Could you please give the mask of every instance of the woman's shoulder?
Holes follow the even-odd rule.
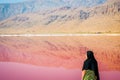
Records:
[[[98,62],[94,59],[87,59],[83,62],[86,63],[96,63]]]

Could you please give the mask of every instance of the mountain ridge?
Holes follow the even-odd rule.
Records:
[[[120,8],[120,2],[114,2],[116,3],[100,6],[99,6],[91,8],[82,8],[84,9],[77,7],[79,8],[73,8],[65,6],[60,8],[54,9],[49,10],[41,12],[39,11],[34,13],[30,13],[22,14],[15,16],[3,21],[2,20],[0,24],[2,29],[2,26],[4,29],[6,24],[7,26],[7,22],[9,25],[9,21],[11,22],[12,20],[14,24],[11,24],[11,26],[15,26],[13,25],[17,23],[15,22],[18,22],[18,25],[22,23],[24,24],[21,24],[26,26],[27,26],[27,25],[24,25],[28,23],[27,22],[30,24],[34,23],[37,24],[39,22],[40,25],[48,25],[56,21],[63,22],[64,20],[64,22],[77,19],[78,20],[82,21],[86,20],[91,17],[99,15],[114,15],[118,14],[119,16]],[[28,27],[29,26],[30,26],[29,24]],[[9,26],[10,28],[10,25]]]
[[[100,5],[89,7],[73,7],[65,6],[52,8],[47,10],[31,12],[31,8],[26,10],[29,11],[25,13],[23,8],[23,13],[21,14],[17,14],[13,16],[12,16],[7,19],[0,21],[0,34],[21,34],[33,33],[37,34],[44,33],[111,33],[120,33],[120,12],[120,1],[116,0],[115,1],[107,0],[109,1],[105,3]],[[18,9],[19,11],[19,8]]]
[[[52,0],[29,0],[31,1],[27,1],[18,3],[14,4],[16,3],[11,4],[7,3],[8,4],[0,4],[0,15],[1,13],[0,18],[0,20],[3,20],[12,16],[21,14],[34,12],[39,11],[47,10],[53,8],[68,6],[69,7],[81,7],[79,6],[89,7],[101,4],[102,4],[107,0],[89,0],[91,1],[87,0],[56,0],[58,1]]]

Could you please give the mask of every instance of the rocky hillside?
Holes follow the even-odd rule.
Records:
[[[65,6],[70,7],[89,7],[98,5],[103,3],[107,0],[29,0],[31,1],[21,2],[23,3],[5,4],[0,4],[0,15],[1,13],[0,18],[0,20],[3,20],[12,16],[25,13],[29,13],[39,11],[47,10],[52,8],[63,7]]]
[[[2,14],[0,15],[0,20],[3,20],[12,16],[14,16],[19,14],[20,15],[20,14],[25,14],[25,13],[28,13],[30,14],[33,13],[33,14],[40,14],[41,16],[46,16],[47,19],[48,19],[47,22],[44,23],[48,24],[56,20],[61,20],[62,21],[64,19],[64,20],[71,20],[72,19],[78,18],[80,19],[83,20],[83,19],[86,19],[90,17],[95,15],[110,15],[110,14],[118,14],[120,12],[120,2],[115,2],[111,4],[103,5],[102,6],[99,6],[99,5],[97,7],[87,7],[94,4],[95,5],[95,3],[96,3],[97,6],[97,3],[101,4],[103,1],[100,0],[100,1],[97,0],[97,2],[95,2],[96,0],[90,0],[94,2],[93,4],[92,4],[92,2],[89,3],[86,3],[86,5],[85,5],[85,2],[86,0],[83,0],[84,3],[84,5],[83,5],[83,3],[79,2],[78,3],[75,3],[75,1],[74,0],[70,2],[69,0],[67,5],[67,3],[65,4],[65,2],[67,2],[67,1],[63,1],[64,3],[62,3],[60,4],[60,2],[55,2],[54,0],[53,3],[51,3],[51,5],[54,4],[54,6],[50,6],[50,4],[45,2],[46,0],[43,1],[41,2],[40,0],[38,4],[36,1],[32,1],[32,2],[25,2],[25,3],[21,3],[20,4],[18,3],[18,4],[2,4],[0,5],[0,13]],[[29,19],[29,17],[21,17],[21,16],[18,16],[13,19],[11,19],[15,21],[16,20],[16,21],[25,21]],[[81,8],[80,6],[84,6],[88,8]],[[59,15],[62,14],[61,11],[64,11],[63,15]],[[54,8],[55,6],[57,6],[58,8]],[[58,4],[59,3],[60,5],[55,5],[55,4]],[[46,4],[46,9],[44,4]],[[77,0],[76,2],[81,0]],[[79,7],[75,7],[75,5]],[[41,10],[43,10],[41,13]],[[67,13],[69,11],[69,14]],[[72,14],[74,12],[75,14]],[[74,3],[74,5],[72,3]],[[81,3],[80,5],[79,3]],[[47,4],[49,4],[48,6]],[[38,7],[37,5],[39,5]],[[44,5],[44,7],[42,7]],[[61,5],[64,4],[64,5]],[[53,8],[51,9],[51,8]],[[36,12],[36,11],[38,11]],[[56,13],[56,12],[58,12]],[[48,1],[49,2],[49,1]],[[90,3],[91,3],[91,4]],[[79,5],[78,4],[79,4]],[[89,5],[88,5],[89,4]],[[44,9],[44,10],[43,10]],[[49,9],[50,9],[50,10]],[[71,15],[72,14],[72,15]],[[30,16],[31,17],[31,16]],[[36,17],[36,16],[35,16]],[[48,18],[47,17],[48,17]],[[34,20],[33,20],[34,21]],[[44,21],[44,20],[43,20]],[[46,21],[46,20],[45,21]],[[1,25],[2,26],[2,25]]]
[[[24,4],[20,3],[22,4],[15,4],[9,5],[11,4],[6,4],[0,5],[1,6],[0,13],[1,13],[0,18],[1,20],[7,18],[11,16],[14,16],[18,14],[29,13],[36,11],[38,11],[37,14],[39,13],[39,14],[43,16],[46,15],[50,15],[48,19],[51,19],[50,20],[50,21],[48,20],[47,24],[48,23],[55,21],[53,20],[59,19],[63,19],[63,18],[67,20],[74,19],[75,17],[79,17],[81,19],[87,19],[89,17],[96,15],[101,15],[99,14],[105,15],[106,13],[106,15],[119,13],[120,11],[120,2],[116,2],[111,4],[101,6],[85,8],[81,9],[81,7],[74,8],[72,7],[66,6],[55,9],[48,10],[41,12],[37,10],[42,10],[43,8],[40,9],[39,7],[33,7],[37,4],[31,3],[31,5],[29,1],[29,4],[27,1],[27,4],[23,3]],[[25,18],[21,17],[14,17],[16,18],[12,20],[16,20],[21,21],[24,20],[22,21],[27,20],[28,20],[28,18],[24,17]],[[61,11],[64,11],[64,15],[58,15],[61,14]],[[70,15],[73,11],[74,12],[76,13],[74,14],[70,16]],[[65,12],[69,11],[69,14]],[[78,10],[77,11],[77,12],[74,11]],[[57,14],[58,13],[60,14]],[[53,14],[55,15],[52,15]]]
[[[83,5],[87,0],[70,0],[72,1],[66,0],[59,0],[55,1],[51,0],[34,0],[32,3],[30,2],[21,3],[17,4],[12,4],[8,6],[8,9],[4,8],[1,8],[0,13],[2,14],[0,20],[1,18],[0,25],[0,34],[12,34],[16,33],[20,34],[27,33],[119,33],[120,31],[120,1],[118,0],[113,0],[115,1],[109,0],[105,1],[97,0],[90,0],[89,6],[88,3],[87,3]],[[14,10],[9,9],[10,7]],[[78,1],[79,2],[74,2],[74,1]],[[74,3],[75,5],[72,4]],[[54,31],[53,29],[54,27]]]

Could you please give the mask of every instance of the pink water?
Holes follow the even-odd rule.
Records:
[[[74,69],[76,70],[70,69],[72,70],[68,69],[65,69],[60,67],[60,68],[45,67],[41,67],[25,64],[5,62],[0,62],[0,80],[81,80],[81,70],[79,69]],[[100,72],[100,74],[101,80],[120,80],[120,71],[112,71],[108,72]]]

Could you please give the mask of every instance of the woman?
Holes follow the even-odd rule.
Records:
[[[88,78],[94,77],[92,76],[95,76],[94,79],[92,78],[92,80],[96,80],[100,80],[99,75],[98,69],[98,65],[96,59],[95,60],[94,55],[92,51],[87,51],[87,58],[84,62],[82,70],[82,80],[91,80]]]

